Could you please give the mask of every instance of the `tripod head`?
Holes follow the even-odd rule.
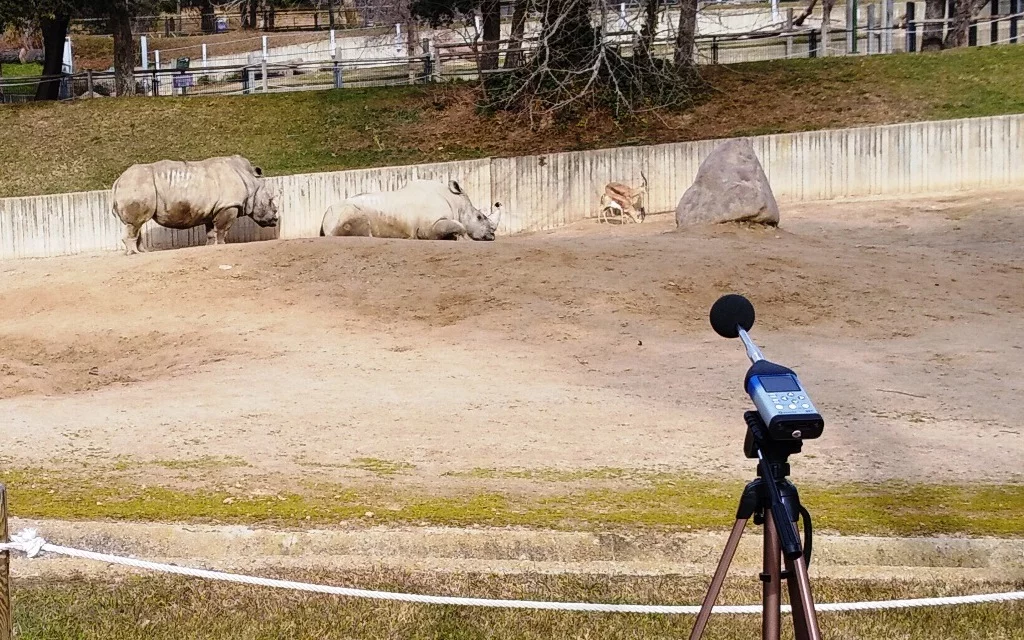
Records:
[[[755,317],[753,305],[744,297],[736,294],[729,294],[719,298],[710,309],[710,321],[713,328],[719,335],[728,338],[739,337],[744,344],[751,366],[745,375],[744,388],[753,401],[766,427],[767,439],[797,441],[820,437],[825,423],[793,370],[767,360],[747,332],[752,328]]]

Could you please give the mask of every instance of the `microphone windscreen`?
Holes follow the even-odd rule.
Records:
[[[745,331],[749,331],[754,324],[755,314],[753,305],[743,296],[736,294],[728,294],[719,298],[713,305],[710,311],[710,322],[716,333],[723,337],[730,338],[738,337],[738,327],[742,327]]]

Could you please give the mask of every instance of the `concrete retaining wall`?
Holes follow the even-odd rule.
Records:
[[[694,142],[518,157],[274,177],[267,180],[280,194],[282,223],[278,229],[259,229],[248,219],[239,220],[227,238],[231,242],[318,236],[321,217],[330,203],[361,192],[396,189],[412,178],[458,180],[478,207],[485,210],[497,200],[504,206],[500,234],[553,228],[595,216],[603,184],[613,179],[639,185],[643,171],[650,183],[648,212],[670,212],[695,175],[700,163],[720,141]],[[836,198],[909,194],[1024,185],[1024,114],[995,117],[892,125],[754,137],[753,143],[780,203]],[[121,226],[110,211],[109,192],[101,191],[32,197],[0,199],[0,258],[43,257],[120,248]],[[205,243],[205,230],[171,231],[150,223],[144,230],[144,242],[151,248],[182,247]]]

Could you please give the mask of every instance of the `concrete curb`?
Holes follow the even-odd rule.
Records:
[[[213,568],[239,571],[266,567],[356,569],[385,568],[415,571],[513,573],[593,573],[615,575],[704,575],[714,570],[728,534],[724,532],[668,533],[603,533],[510,529],[415,527],[282,531],[246,527],[143,523],[49,521],[11,519],[11,532],[33,527],[50,543],[106,553]],[[813,573],[823,576],[888,579],[1024,579],[1024,539],[927,537],[911,538],[819,535],[814,538]],[[50,557],[33,559],[15,558],[14,575],[23,576],[80,571],[111,571],[103,565]],[[749,576],[759,570],[761,562],[761,528],[748,524],[730,572]]]

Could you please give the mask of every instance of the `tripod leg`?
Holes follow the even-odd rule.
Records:
[[[770,509],[765,509],[763,572],[761,578],[763,582],[762,640],[779,640],[780,636],[781,564],[781,545],[778,533],[775,528],[772,514]]]
[[[786,559],[786,566],[789,574],[788,581],[789,596],[793,611],[793,620],[796,640],[822,640],[816,616],[806,563],[802,556],[794,560]]]
[[[730,534],[716,570],[697,617],[690,635],[690,640],[696,640],[701,638],[714,604],[719,594],[730,564],[734,556],[747,521],[746,517],[737,520]]]

